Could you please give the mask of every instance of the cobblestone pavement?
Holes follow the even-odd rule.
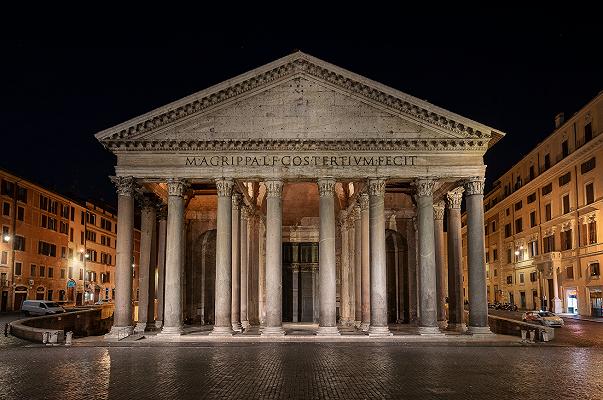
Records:
[[[7,324],[22,317],[19,313],[11,312],[9,313],[0,313],[0,349],[7,347],[22,346],[28,344],[30,343],[10,335],[5,336],[5,331]],[[0,393],[0,399],[1,397],[1,391]]]
[[[603,347],[603,323],[596,322],[585,320],[581,320],[570,318],[564,318],[564,326],[560,328],[555,328],[555,339],[550,343],[556,345],[562,345],[586,347]],[[500,310],[489,310],[490,314],[514,319],[521,320],[522,312],[516,312]]]
[[[288,344],[183,346],[175,347],[24,347],[2,349],[0,366],[0,399],[11,399],[301,399],[549,399],[553,398],[582,399],[603,399],[603,352],[597,349],[539,346],[517,347],[472,347],[380,345],[308,344]]]

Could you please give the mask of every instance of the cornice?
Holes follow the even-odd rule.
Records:
[[[147,133],[164,127],[177,121],[211,110],[222,103],[242,97],[250,93],[297,75],[304,75],[316,78],[367,101],[379,104],[395,113],[450,133],[459,138],[483,139],[491,145],[505,135],[501,132],[440,108],[421,100],[300,52],[291,55],[202,91],[96,134],[97,139],[110,148],[111,143],[135,139]]]

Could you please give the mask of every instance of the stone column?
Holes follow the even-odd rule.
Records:
[[[184,253],[182,243],[184,240],[183,225],[184,227],[184,194],[187,185],[185,180],[175,178],[167,180],[168,192],[167,240],[166,247],[165,286],[164,299],[165,303],[164,312],[164,322],[160,335],[181,335],[183,326],[182,283],[182,277],[184,268]]]
[[[153,234],[155,227],[155,205],[150,197],[146,195],[141,195],[139,199],[141,210],[141,226],[140,249],[139,274],[139,290],[138,313],[138,320],[135,328],[135,332],[143,333],[147,329],[154,328],[154,317],[153,313],[149,314],[149,310],[150,304],[154,303],[153,291],[155,278],[154,272],[155,266],[151,264],[152,254],[151,256]]]
[[[370,279],[370,260],[369,227],[369,195],[363,192],[360,196],[361,218],[361,296],[362,300],[361,309],[362,320],[360,329],[363,331],[368,331],[370,324],[371,314]]]
[[[355,274],[354,278],[355,286],[355,327],[359,329],[362,322],[362,246],[362,237],[361,214],[361,208],[357,204],[354,208],[353,219],[354,217],[354,264]]]
[[[466,195],[467,217],[467,245],[468,267],[469,303],[469,320],[468,333],[475,334],[491,334],[488,322],[487,293],[486,279],[485,258],[484,215],[483,201],[484,177],[474,177],[467,181],[464,186]]]
[[[240,226],[241,218],[240,211],[242,195],[238,193],[234,193],[232,196],[232,252],[232,289],[231,294],[232,298],[231,307],[231,315],[232,329],[236,332],[242,332],[240,307],[241,309],[241,270],[240,266],[241,258],[241,231]]]
[[[445,275],[446,271],[445,264],[446,262],[444,248],[444,226],[443,222],[445,206],[444,200],[433,205],[434,231],[435,260],[436,270],[436,282],[437,304],[437,318],[438,326],[442,329],[446,329],[446,309],[445,307],[446,289],[445,283],[446,279]]]
[[[387,295],[386,284],[387,280],[386,267],[385,221],[385,210],[384,206],[385,188],[385,179],[369,179],[369,212],[370,234],[370,321],[369,336],[391,336],[388,326],[387,309]]]
[[[266,220],[265,216],[261,215],[258,218],[258,285],[258,306],[260,326],[264,328],[266,320]]]
[[[557,272],[557,267],[553,264],[552,269],[553,287],[554,291],[553,296],[554,294],[553,301],[553,312],[556,313],[562,313],[563,311],[561,298],[560,300],[559,296],[559,290]]]
[[[350,248],[349,243],[348,226],[346,220],[347,216],[345,211],[341,211],[340,216],[341,242],[341,297],[340,301],[341,315],[341,324],[344,326],[348,326],[352,325],[351,314],[350,289],[349,280],[350,273],[349,268],[349,250]]]
[[[299,267],[295,264],[292,269],[292,322],[299,322],[299,304],[298,300],[299,294]]]
[[[447,208],[448,206],[447,231],[448,261],[448,287],[449,309],[448,329],[462,332],[466,330],[464,319],[463,282],[462,245],[461,207],[463,188],[457,188],[447,194]]]
[[[133,333],[132,308],[132,268],[133,246],[134,212],[134,200],[133,198],[135,182],[133,177],[121,177],[119,176],[110,178],[117,188],[118,200],[118,207],[119,223],[117,227],[116,260],[116,274],[115,278],[116,288],[115,299],[114,322],[110,332],[106,336],[107,339],[115,339],[129,335]]]
[[[409,314],[408,316],[410,324],[418,321],[418,290],[417,281],[418,283],[417,274],[417,242],[416,221],[416,217],[407,219],[406,223],[407,245],[408,253],[407,257],[408,267],[408,304]]]
[[[340,335],[336,325],[336,266],[335,243],[335,228],[336,224],[334,210],[335,180],[331,178],[320,178],[318,183],[320,198],[320,208],[319,212],[320,218],[319,271],[319,285],[320,307],[319,328],[316,335]]]
[[[217,196],[218,196],[217,213],[216,261],[215,292],[215,321],[213,331],[209,334],[217,336],[230,336],[233,334],[231,317],[232,289],[232,198],[232,194],[234,183],[232,179],[222,179],[216,180]]]
[[[248,329],[250,325],[248,317],[248,275],[249,267],[248,258],[249,236],[248,228],[249,210],[246,205],[241,208],[241,228],[240,226],[241,236],[240,242],[241,250],[240,266],[241,272],[241,276],[240,283],[241,281],[240,302],[241,306],[240,311],[241,324],[243,329]]]
[[[266,322],[261,334],[265,336],[275,335],[280,336],[285,333],[282,327],[282,195],[283,181],[275,179],[265,181],[267,192],[266,241],[266,271],[265,275],[266,283]]]
[[[417,213],[419,255],[419,329],[419,334],[440,334],[437,322],[437,310],[436,273],[434,237],[433,200],[433,190],[435,183],[432,179],[419,179],[415,181],[416,191]]]
[[[160,205],[157,210],[158,230],[157,253],[157,271],[158,275],[157,286],[157,313],[156,328],[161,328],[163,324],[164,306],[165,273],[165,260],[167,220],[167,207],[164,205]]]

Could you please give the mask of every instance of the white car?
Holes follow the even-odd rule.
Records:
[[[523,314],[522,319],[524,322],[533,323],[538,323],[545,326],[556,327],[560,327],[564,326],[564,322],[562,318],[555,314],[549,311],[528,311]]]
[[[26,315],[32,315],[36,316],[52,314],[64,313],[66,311],[60,305],[52,301],[40,300],[25,300],[22,304],[21,308],[21,312]]]

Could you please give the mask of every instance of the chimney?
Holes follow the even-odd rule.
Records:
[[[561,112],[557,114],[554,119],[555,125],[555,129],[559,128],[564,122],[564,114],[565,113]]]

